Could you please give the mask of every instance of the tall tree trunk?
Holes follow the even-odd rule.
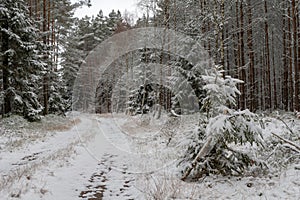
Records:
[[[224,67],[222,68],[225,69],[225,45],[224,38],[225,40],[224,36],[225,32],[224,33],[225,19],[225,1],[223,0],[221,0],[221,6],[220,4],[221,10],[221,25],[223,26],[220,26],[220,37],[219,35],[220,39],[219,38],[220,42],[220,65]],[[222,74],[225,76],[225,73]]]
[[[288,54],[287,45],[287,41],[286,24],[286,18],[285,13],[284,11],[283,18],[283,71],[283,79],[282,96],[282,100],[284,107],[285,110],[287,111],[289,107],[288,104],[288,89],[289,91],[288,82],[288,71],[289,73],[288,63],[287,52]]]
[[[251,111],[253,111],[256,107],[255,97],[254,93],[255,89],[255,78],[254,63],[254,59],[253,40],[252,21],[252,15],[251,0],[248,0],[248,29],[247,33],[248,37],[248,42],[247,40],[249,55],[249,86],[250,84],[249,90],[250,94],[249,97],[250,99],[248,104]]]
[[[266,91],[265,95],[266,99],[267,108],[272,109],[272,102],[271,97],[272,99],[271,85],[270,60],[270,55],[269,38],[269,29],[268,20],[266,19],[265,22],[265,47],[266,53],[265,51],[266,65],[266,86],[265,91]],[[267,1],[265,0],[264,3],[264,9],[266,18],[268,14],[268,8]]]
[[[239,4],[237,0],[236,2],[236,31],[237,29],[236,38],[237,43],[236,58],[237,74],[235,75],[239,78],[241,78],[241,73],[240,69],[241,63],[240,57],[241,59],[241,50],[239,42],[240,42],[240,29],[239,12]],[[239,96],[238,103],[238,107],[241,108],[241,96]],[[242,84],[239,85],[239,89],[241,92],[242,86]]]
[[[51,16],[51,0],[48,0],[47,11],[47,31],[50,33],[47,33],[47,44],[50,46],[51,43],[52,45],[51,41],[51,37],[49,37],[53,34],[51,33],[50,32]],[[53,47],[51,44],[51,54],[49,55],[50,57],[50,70],[52,70],[53,57],[54,53],[53,51]]]
[[[212,46],[211,41],[212,40],[208,39],[208,48],[209,56],[212,57]],[[207,31],[211,31],[211,28],[209,23],[207,23]]]
[[[293,55],[294,72],[295,90],[294,97],[295,95],[294,102],[294,109],[298,110],[299,105],[299,101],[298,97],[299,93],[299,88],[297,88],[298,84],[298,61],[297,44],[297,13],[296,2],[295,0],[292,0],[292,25],[293,31],[292,29],[293,35]]]
[[[263,47],[263,50],[260,56],[260,61],[261,63],[259,72],[260,76],[260,109],[263,110],[265,109],[265,100],[264,96],[265,92],[264,93],[265,79],[265,62],[264,57],[265,51]]]
[[[275,47],[274,36],[274,31],[272,31],[272,59],[273,75],[273,86],[274,102],[274,109],[277,109],[278,108],[277,93],[277,80],[275,80],[279,77],[276,76],[276,71],[275,56],[275,50],[274,45]]]
[[[299,1],[297,0],[295,3],[295,0],[293,0],[295,6],[294,10],[295,20],[293,15],[293,21],[296,20],[296,26],[297,40],[295,40],[295,42],[294,46],[298,46],[296,54],[297,54],[297,61],[295,64],[295,102],[295,110],[300,111],[300,45],[300,38],[299,15],[298,11],[299,7]]]
[[[49,111],[48,104],[48,73],[47,71],[43,78],[43,101],[44,109],[43,114],[46,115],[48,114],[48,109]],[[47,37],[47,8],[46,10],[47,5],[47,1],[45,0],[43,0],[43,34],[44,34],[43,38],[43,42],[45,46],[49,45],[46,43],[48,42]],[[48,55],[44,55],[46,61],[47,59],[48,61]],[[47,68],[46,70],[48,70]]]
[[[53,51],[53,59],[54,71],[57,71],[58,61],[57,56],[58,58],[58,56],[56,48],[56,38],[55,23],[54,15],[52,13],[51,25],[51,29],[52,27],[51,32],[52,32],[51,37],[51,44]],[[55,8],[54,7],[54,2],[52,2],[52,6],[51,9]]]
[[[240,51],[240,73],[241,71],[240,77],[241,75],[240,79],[246,82],[246,78],[245,61],[245,55],[244,32],[244,15],[243,0],[241,0],[240,5],[240,35],[239,39]],[[246,90],[245,83],[241,85],[241,101],[240,106],[241,104],[241,108],[243,111],[246,107]]]
[[[228,41],[226,44],[226,68],[225,68],[229,73],[231,69],[230,64],[230,53],[229,51],[230,49]],[[225,37],[228,38],[229,38],[228,28],[227,30],[226,28]],[[230,73],[229,75],[231,75]]]
[[[2,64],[1,69],[2,67],[2,78],[4,95],[3,114],[5,114],[10,113],[12,109],[11,106],[11,98],[9,95],[7,90],[8,90],[10,86],[9,81],[9,57],[7,53],[5,53],[3,56]],[[2,41],[1,52],[6,52],[9,50],[9,37],[6,33],[2,33]],[[2,24],[3,29],[9,30],[8,29],[8,19],[5,19],[5,16],[3,20],[3,26]]]
[[[292,111],[294,107],[294,83],[293,78],[294,80],[293,73],[293,59],[292,55],[293,47],[292,49],[293,41],[292,43],[293,38],[292,29],[292,25],[291,17],[292,15],[290,7],[288,9],[289,18],[288,19],[288,39],[289,43],[288,44],[288,48],[289,66],[289,105],[290,103],[289,109]]]

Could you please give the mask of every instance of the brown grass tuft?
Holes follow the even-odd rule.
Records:
[[[61,132],[69,130],[73,127],[81,122],[81,120],[77,118],[75,119],[74,119],[70,121],[68,121],[62,124],[58,124],[53,126],[47,126],[45,129],[45,130],[50,131],[57,131]]]

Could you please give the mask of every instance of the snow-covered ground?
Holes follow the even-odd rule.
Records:
[[[131,117],[119,115],[86,115],[74,113],[65,118],[53,116],[44,118],[42,122],[30,124],[18,117],[0,120],[0,199],[23,199],[27,200],[38,199],[72,200],[79,199],[195,199],[300,199],[300,173],[299,152],[284,155],[281,157],[275,150],[289,144],[274,145],[274,151],[266,150],[266,161],[273,161],[270,173],[241,177],[228,177],[214,176],[204,177],[196,183],[189,183],[181,181],[176,172],[176,160],[183,150],[178,147],[179,140],[184,139],[184,131],[192,128],[195,118],[184,119],[164,117],[158,121],[148,116],[138,117]],[[265,126],[264,135],[268,142],[269,148],[273,148],[272,141],[280,141],[272,133],[283,135],[288,132],[293,132],[294,142],[299,145],[300,141],[300,120],[289,116],[285,124],[275,116],[272,117],[264,117]]]

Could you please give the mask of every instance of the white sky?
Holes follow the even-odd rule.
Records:
[[[88,8],[89,7],[85,6],[75,12],[75,16],[80,18],[85,16],[86,15],[90,16],[94,15],[95,16],[99,13],[100,9],[102,10],[105,16],[109,16],[107,15],[114,9],[115,11],[119,10],[123,14],[125,10],[126,10],[133,14],[136,19],[138,14],[137,4],[138,0],[91,0],[91,2],[92,6]],[[76,2],[76,0],[71,0],[72,2]]]

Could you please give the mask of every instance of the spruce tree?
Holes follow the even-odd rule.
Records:
[[[67,101],[67,109],[70,109],[73,86],[75,80],[79,69],[82,64],[89,53],[91,51],[98,45],[113,34],[116,31],[118,22],[121,22],[121,15],[119,11],[118,12],[112,11],[108,17],[104,16],[101,9],[95,18],[91,18],[87,16],[80,19],[75,19],[71,27],[70,32],[65,38],[65,46],[64,50],[62,54],[62,66],[63,80],[66,87],[66,93],[63,98]],[[105,89],[102,90],[103,95],[108,95],[103,93],[107,88],[109,92],[111,85],[107,85]],[[101,81],[99,84],[101,85]]]
[[[35,27],[34,22],[30,19],[26,3],[22,0],[9,0],[0,2],[0,14],[1,22],[0,20],[1,48],[1,54],[0,54],[3,88],[3,94],[4,98],[3,107],[3,112],[7,114],[11,113],[20,114],[31,120],[35,120],[39,119],[39,114],[42,108],[38,100],[38,84],[40,81],[41,74],[46,64],[41,61],[42,44],[38,40],[38,31]]]
[[[107,34],[106,36],[105,31],[107,28],[107,26],[105,18],[101,9],[95,18],[92,22],[92,29],[94,33],[95,38],[94,38],[99,44],[107,38]]]
[[[242,83],[242,81],[222,74],[225,72],[218,68],[202,77],[205,83],[204,89],[206,90],[206,96],[203,100],[202,112],[200,118],[199,126],[196,130],[195,135],[192,136],[190,144],[186,153],[180,162],[183,166],[182,175],[182,179],[185,180],[188,178],[199,178],[204,175],[211,174],[234,175],[243,173],[250,165],[258,165],[262,166],[263,164],[250,155],[241,150],[246,144],[263,146],[262,133],[259,122],[258,117],[253,113],[248,110],[239,111],[232,108],[236,106],[236,98],[240,93],[235,84]]]
[[[62,63],[61,61],[62,69],[62,77],[65,88],[65,92],[63,96],[66,102],[66,110],[69,110],[71,106],[71,101],[72,93],[74,82],[77,76],[77,73],[81,64],[84,62],[85,55],[85,51],[82,50],[78,48],[78,45],[80,41],[80,38],[76,31],[77,31],[74,27],[73,29],[73,34],[69,34],[67,38],[68,43],[67,41],[65,48],[65,50],[62,54]]]
[[[106,36],[111,36],[117,29],[117,25],[122,22],[122,18],[121,14],[119,10],[117,12],[114,10],[112,10],[109,14],[106,20],[107,23]]]

